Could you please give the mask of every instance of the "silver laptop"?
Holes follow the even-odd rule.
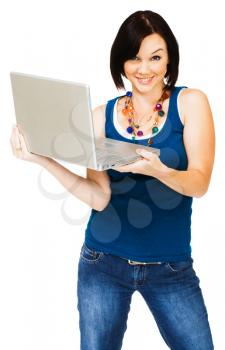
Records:
[[[80,165],[100,171],[134,162],[141,157],[134,151],[138,148],[145,148],[159,155],[159,149],[127,142],[106,138],[95,138],[91,107],[90,90],[88,85],[79,83],[31,75],[15,72],[10,73],[14,102],[17,123],[20,127],[25,139],[28,150],[33,153],[38,154]]]

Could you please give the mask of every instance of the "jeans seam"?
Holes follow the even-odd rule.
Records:
[[[101,261],[101,259],[104,255],[104,253],[100,253],[97,259],[95,259],[91,260],[86,258],[82,255],[80,256],[82,260],[84,260],[89,263],[95,263],[99,261],[100,259]]]

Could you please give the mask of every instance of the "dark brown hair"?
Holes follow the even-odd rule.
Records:
[[[138,11],[130,15],[121,25],[111,48],[110,59],[110,66],[111,74],[117,89],[125,89],[124,83],[122,77],[123,75],[125,78],[124,67],[124,63],[129,59],[135,57],[139,50],[143,39],[147,36],[154,33],[158,33],[166,42],[169,60],[167,67],[167,71],[165,76],[166,80],[166,85],[165,89],[170,90],[173,88],[177,80],[179,67],[179,49],[177,41],[172,31],[166,21],[158,14],[147,9],[146,11]]]

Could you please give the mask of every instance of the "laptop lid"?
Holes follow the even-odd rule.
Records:
[[[28,150],[33,153],[50,157],[96,169],[96,160],[94,130],[92,117],[89,86],[85,84],[55,79],[16,72],[11,72],[10,75],[17,123],[20,127],[25,139]]]

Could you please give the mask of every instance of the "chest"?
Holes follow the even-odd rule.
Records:
[[[139,112],[139,115],[134,113],[134,119],[135,123],[139,125],[139,130],[143,131],[143,136],[153,136],[152,129],[155,125],[157,126],[159,130],[161,129],[167,119],[169,107],[169,99],[168,99],[164,101],[163,106],[163,110],[165,114],[161,117],[158,116],[157,112],[153,112],[153,107]],[[115,105],[114,112],[114,116],[116,123],[119,127],[125,133],[126,131],[129,126],[129,116],[124,116],[123,112],[122,111],[125,105],[125,99],[124,97],[117,100]]]

